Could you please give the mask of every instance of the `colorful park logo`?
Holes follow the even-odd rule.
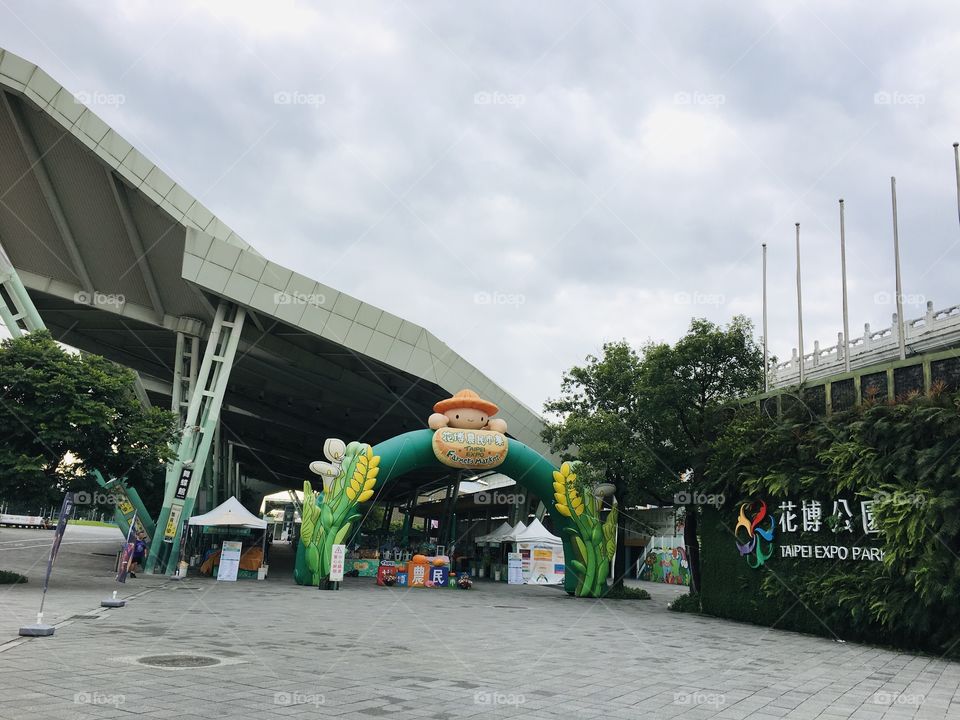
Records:
[[[773,554],[772,546],[775,534],[776,522],[774,517],[768,513],[766,504],[762,501],[741,503],[739,510],[739,517],[734,531],[737,547],[741,556],[746,556],[749,567],[756,569],[763,565]],[[766,520],[770,522],[768,527],[763,526]]]

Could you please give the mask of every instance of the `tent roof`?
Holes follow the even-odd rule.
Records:
[[[189,524],[193,526],[236,526],[261,529],[266,528],[267,522],[249,512],[236,498],[231,496],[223,503],[207,513],[190,518]]]
[[[523,533],[521,533],[514,539],[518,542],[531,542],[554,543],[558,544],[562,542],[561,538],[556,536],[549,532],[539,519],[535,518]]]
[[[480,536],[475,539],[475,542],[500,542],[501,537],[511,532],[513,528],[504,520],[499,527],[487,534]]]
[[[515,542],[518,536],[527,530],[527,526],[521,521],[519,521],[516,526],[513,527],[509,533],[498,539],[502,542]]]

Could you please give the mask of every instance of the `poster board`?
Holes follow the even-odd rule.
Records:
[[[238,572],[242,547],[242,541],[224,541],[221,548],[217,578],[218,581],[236,581]]]
[[[508,554],[508,565],[507,580],[508,584],[523,584],[525,581],[523,571],[523,561],[521,553],[516,553],[512,552]]]
[[[521,543],[517,546],[523,556],[523,571],[524,582],[531,584],[557,584],[563,582],[565,568],[564,563],[563,546],[559,544],[537,542]]]

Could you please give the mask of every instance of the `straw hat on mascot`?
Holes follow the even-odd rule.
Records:
[[[492,418],[499,410],[498,406],[491,402],[483,399],[475,392],[471,390],[465,389],[456,393],[450,398],[437,402],[434,407],[434,412],[427,421],[430,428],[436,430],[447,427],[459,429],[478,430],[484,429],[506,434],[507,424],[504,420],[497,418]]]

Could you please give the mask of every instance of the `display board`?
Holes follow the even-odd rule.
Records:
[[[242,541],[224,541],[221,548],[217,578],[218,581],[236,581],[239,568],[242,546]]]
[[[514,553],[508,553],[508,567],[507,580],[508,584],[524,584],[523,562],[521,553]]]
[[[521,542],[516,544],[522,557],[522,567],[524,582],[532,584],[557,584],[563,582],[565,572],[563,546],[559,544],[532,542]]]

